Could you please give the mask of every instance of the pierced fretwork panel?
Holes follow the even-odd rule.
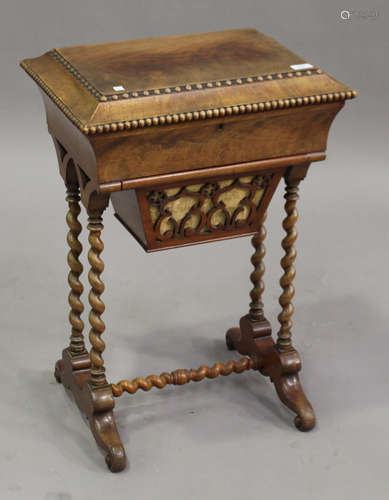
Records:
[[[162,190],[149,191],[146,196],[156,241],[165,241],[174,239],[223,231],[230,231],[242,228],[249,228],[257,219],[257,212],[273,174],[255,175],[198,184],[167,188]]]

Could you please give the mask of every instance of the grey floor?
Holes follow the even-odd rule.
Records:
[[[2,216],[0,310],[2,325],[0,374],[2,382],[0,422],[0,498],[6,500],[76,500],[130,498],[134,500],[218,499],[379,500],[389,499],[389,391],[388,225],[389,187],[386,156],[388,80],[378,63],[386,60],[383,11],[375,25],[365,23],[341,25],[335,20],[338,8],[334,2],[296,9],[274,0],[267,11],[247,1],[225,11],[219,1],[193,14],[189,2],[166,1],[173,9],[162,13],[153,0],[154,11],[127,9],[121,1],[117,12],[98,0],[93,3],[95,18],[83,3],[69,1],[57,2],[11,3],[1,31],[4,61],[7,92],[2,92],[2,138],[1,209]],[[293,415],[280,403],[270,382],[253,372],[117,399],[116,420],[129,458],[129,467],[122,474],[110,474],[89,430],[72,401],[53,377],[54,363],[68,339],[64,188],[58,174],[54,150],[45,129],[41,103],[32,83],[15,67],[19,58],[38,55],[50,47],[94,41],[246,26],[252,24],[267,32],[361,92],[360,98],[347,104],[331,128],[326,162],[314,164],[301,189],[294,328],[294,341],[303,358],[302,382],[318,416],[318,427],[308,434],[299,433],[293,426]],[[105,313],[107,349],[104,354],[110,381],[230,359],[224,344],[224,333],[247,311],[252,248],[247,238],[147,255],[115,220],[110,207],[105,216]],[[280,189],[269,208],[266,266],[266,311],[276,330],[277,324],[282,228],[282,193]],[[132,22],[129,35],[124,17]],[[63,26],[72,27],[73,39]],[[70,15],[77,7],[80,17]],[[302,15],[308,22],[300,27]]]

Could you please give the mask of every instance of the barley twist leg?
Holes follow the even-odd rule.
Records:
[[[266,217],[266,212],[263,216],[262,221],[257,233],[253,237],[251,243],[255,250],[251,258],[254,269],[250,276],[253,287],[250,293],[251,303],[250,301],[249,312],[244,321],[250,325],[251,334],[242,336],[242,328],[232,328],[227,331],[226,336],[226,342],[228,349],[232,350],[237,349],[240,354],[250,354],[252,350],[252,340],[255,338],[271,335],[271,327],[264,315],[264,305],[262,300],[262,296],[265,288],[263,278],[265,270],[265,266],[263,261],[266,251],[264,241],[267,233],[264,224]]]
[[[105,207],[101,210],[88,211],[89,216],[88,223],[90,249],[88,253],[88,259],[91,267],[88,276],[91,289],[89,295],[89,301],[91,308],[89,320],[91,326],[89,337],[92,346],[89,354],[90,360],[90,369],[88,383],[84,386],[86,397],[91,399],[93,411],[89,416],[89,424],[97,442],[107,453],[105,459],[108,466],[112,472],[122,471],[126,463],[126,454],[117,429],[113,412],[114,404],[114,399],[111,385],[107,384],[103,357],[101,356],[106,346],[101,337],[105,330],[105,325],[101,317],[105,309],[101,296],[105,287],[100,277],[104,269],[104,264],[100,256],[104,248],[101,236],[103,225],[101,216]]]
[[[79,259],[82,250],[82,246],[78,238],[81,232],[82,228],[81,224],[78,219],[81,210],[80,203],[79,188],[67,189],[67,200],[69,207],[66,217],[67,224],[69,228],[67,236],[67,242],[70,248],[67,259],[70,270],[68,276],[68,282],[71,289],[68,298],[69,304],[71,309],[69,313],[69,320],[72,327],[70,341],[70,349],[71,353],[76,355],[85,352],[85,346],[83,334],[84,324],[80,316],[84,309],[83,305],[80,298],[83,292],[83,286],[79,278],[83,271],[83,267]]]
[[[282,402],[296,413],[295,422],[296,427],[302,431],[311,430],[315,425],[315,416],[312,406],[306,397],[301,384],[298,373],[301,369],[301,360],[297,351],[293,348],[291,331],[292,327],[292,317],[294,310],[292,302],[295,292],[293,282],[296,273],[294,263],[296,256],[296,250],[294,246],[298,234],[295,225],[299,216],[296,206],[299,197],[298,188],[301,178],[286,175],[285,209],[286,215],[283,225],[286,235],[282,241],[282,246],[285,252],[281,262],[284,273],[280,280],[280,284],[283,290],[279,299],[280,304],[282,309],[278,317],[281,326],[278,333],[276,347],[279,354],[280,367],[268,366],[267,370],[274,383],[277,392]]]
[[[277,345],[280,350],[288,350],[292,348],[291,330],[292,326],[292,317],[294,310],[292,302],[295,291],[293,283],[296,273],[294,262],[296,258],[296,250],[294,245],[298,234],[295,225],[298,218],[298,211],[296,207],[296,203],[299,198],[298,191],[299,180],[286,183],[285,204],[285,211],[287,215],[283,221],[283,227],[287,234],[282,241],[282,247],[285,251],[285,255],[281,260],[281,266],[285,272],[279,281],[283,291],[279,299],[282,310],[278,316],[278,319],[281,325],[278,334]]]
[[[294,293],[293,280],[295,276],[294,264],[296,253],[294,246],[297,236],[297,232],[295,226],[298,216],[296,205],[298,198],[298,184],[305,177],[309,164],[303,164],[288,168],[284,174],[286,183],[285,204],[286,216],[283,222],[286,235],[281,243],[286,255],[282,258],[281,263],[284,273],[280,281],[283,290],[279,300],[282,310],[279,315],[280,327],[276,344],[271,335],[271,328],[264,316],[262,296],[264,289],[263,279],[264,271],[263,258],[265,254],[264,240],[266,233],[263,223],[251,242],[256,250],[252,258],[254,269],[250,277],[254,287],[250,293],[251,301],[249,314],[240,319],[240,328],[233,328],[228,331],[226,337],[228,347],[237,349],[239,353],[257,357],[259,371],[272,380],[280,400],[289,408],[296,413],[295,424],[298,429],[304,431],[312,429],[315,424],[315,414],[304,392],[299,379],[299,372],[301,368],[301,360],[299,354],[292,346],[291,335],[293,307],[292,300]]]
[[[251,300],[249,313],[250,317],[253,321],[264,320],[264,305],[262,300],[262,296],[265,288],[263,278],[265,270],[265,266],[263,260],[266,253],[264,242],[267,233],[264,224],[266,217],[266,213],[265,213],[260,227],[258,232],[252,239],[251,243],[255,250],[251,260],[255,270],[250,274],[250,279],[253,285],[253,288],[250,293]]]
[[[100,256],[104,246],[101,237],[101,232],[103,228],[102,219],[100,215],[89,215],[88,224],[90,249],[88,253],[88,260],[91,266],[88,277],[91,288],[89,295],[89,301],[91,308],[89,319],[91,327],[89,337],[92,347],[90,351],[91,368],[90,375],[90,382],[92,386],[97,387],[103,386],[107,384],[103,359],[102,354],[105,348],[105,344],[101,337],[105,329],[105,325],[101,317],[105,309],[105,305],[101,299],[101,296],[105,288],[100,276],[104,269],[104,264]]]

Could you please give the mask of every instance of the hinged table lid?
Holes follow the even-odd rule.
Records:
[[[355,97],[355,91],[322,72],[319,68],[305,61],[269,37],[252,28],[208,33],[69,47],[54,49],[37,58],[22,60],[21,65],[72,122],[87,134],[112,132],[148,126],[157,126],[194,120],[216,118],[240,113],[269,111],[280,108],[323,103]]]

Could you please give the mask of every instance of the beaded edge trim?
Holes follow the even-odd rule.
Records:
[[[87,126],[82,123],[63,102],[45,83],[32,69],[25,61],[21,61],[21,66],[53,101],[70,120],[86,135],[90,135],[112,132],[155,126],[174,124],[182,122],[218,118],[228,116],[269,111],[279,109],[340,101],[354,98],[358,95],[354,89],[346,92],[339,92],[293,98],[288,98],[248,104],[244,104],[237,106],[231,106],[188,112],[177,114],[157,116],[141,119],[129,121],[121,121],[91,126]]]
[[[193,91],[212,88],[225,87],[252,83],[262,81],[306,76],[310,76],[314,74],[323,74],[322,70],[318,68],[314,68],[298,71],[291,71],[278,73],[274,73],[214,81],[189,84],[184,84],[176,86],[163,87],[154,89],[143,90],[139,90],[132,92],[126,92],[107,94],[103,93],[92,84],[63,56],[55,49],[47,52],[58,62],[99,101],[104,102],[112,100],[119,100],[143,97],[154,95],[177,93],[184,91]]]
[[[112,132],[163,125],[176,124],[182,122],[202,120],[217,118],[228,116],[269,111],[279,109],[297,107],[308,105],[335,102],[355,98],[357,94],[356,90],[349,91],[307,96],[295,98],[289,98],[248,104],[244,104],[236,106],[187,112],[179,114],[156,116],[148,118],[129,121],[124,121],[85,127],[81,130],[86,134],[92,134],[90,135]]]
[[[54,93],[31,67],[23,60],[20,65],[31,77],[42,89],[49,97],[74,124],[81,130],[85,129],[85,125],[81,121],[59,97]]]

